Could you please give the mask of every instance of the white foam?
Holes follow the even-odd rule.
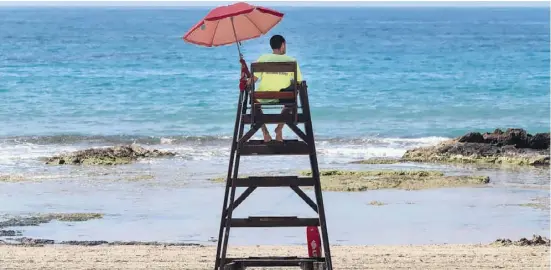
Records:
[[[160,139],[160,143],[163,144],[172,144],[174,141],[174,139],[167,138],[161,137]]]
[[[412,138],[382,138],[381,141],[383,142],[396,143],[400,142],[413,143],[417,143],[424,146],[432,145],[451,139],[447,137],[443,137],[431,136],[430,137]]]
[[[444,137],[425,137],[421,138],[365,138],[352,141],[354,142],[338,141],[322,141],[317,143],[319,154],[334,161],[344,161],[364,159],[375,158],[379,157],[384,158],[399,158],[409,149],[426,146],[430,146],[449,139]]]
[[[29,143],[23,143],[21,144],[0,144],[0,160],[3,164],[8,163],[14,163],[26,160],[34,160],[46,156],[54,155],[62,152],[71,151],[75,151],[79,149],[74,146],[45,145],[40,145]]]
[[[385,147],[373,147],[369,146],[361,147],[328,147],[318,148],[319,155],[338,157],[357,159],[363,159],[375,157],[401,157],[405,153],[406,149]]]
[[[340,161],[364,159],[379,157],[399,158],[409,149],[417,147],[434,145],[450,138],[443,137],[425,137],[421,138],[368,138],[348,140],[318,140],[317,145],[319,155],[332,160]],[[27,143],[11,144],[13,143],[0,143],[0,167],[17,167],[21,168],[31,166],[35,166],[40,158],[59,154],[65,152],[77,151],[87,147],[83,146],[59,145],[54,144],[42,145]],[[168,138],[161,138],[161,144],[154,146],[146,146],[148,147],[177,152],[179,156],[192,160],[209,160],[223,158],[228,158],[230,149],[229,143],[216,141],[211,144],[209,142],[205,142],[198,145],[194,142],[179,144]]]

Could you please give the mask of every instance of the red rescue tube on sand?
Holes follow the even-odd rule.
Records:
[[[321,257],[322,249],[320,236],[319,231],[317,226],[309,226],[306,228],[307,232],[307,239],[308,253],[309,257]]]

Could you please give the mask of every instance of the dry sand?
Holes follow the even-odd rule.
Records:
[[[424,245],[422,246],[332,246],[334,269],[341,269],[454,269],[549,269],[549,246],[523,246],[467,245]],[[205,247],[151,246],[96,246],[92,247],[76,246],[61,246],[49,245],[42,247],[33,247],[0,245],[0,270],[15,269],[161,269],[165,270],[176,269],[191,269],[195,270],[206,269],[212,269],[216,248],[212,246]],[[261,256],[304,256],[307,252],[304,246],[262,246],[238,247],[230,246],[229,255],[236,257]]]

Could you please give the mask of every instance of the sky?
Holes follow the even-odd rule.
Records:
[[[307,1],[258,1],[250,0],[249,3],[253,4],[269,6],[529,6],[527,7],[540,6],[549,7],[549,1],[423,1],[383,1],[379,0],[365,1],[331,1],[327,0]],[[0,6],[166,6],[216,6],[230,4],[238,1],[218,1],[214,0],[190,1],[142,1],[130,0],[108,1],[106,0],[96,1],[9,1],[0,0]]]

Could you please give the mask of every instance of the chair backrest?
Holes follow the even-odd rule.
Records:
[[[254,122],[256,118],[256,106],[259,99],[279,99],[280,102],[273,104],[274,105],[285,103],[286,106],[291,105],[291,115],[295,124],[298,120],[298,102],[297,98],[298,92],[297,69],[298,70],[296,62],[255,62],[251,64],[251,74],[263,72],[270,73],[284,73],[293,72],[293,81],[291,84],[292,91],[278,91],[281,89],[270,89],[273,91],[268,91],[256,92],[253,83],[250,93],[251,97],[250,101],[251,105],[251,121]],[[282,100],[291,100],[289,101],[281,101]]]
[[[292,89],[295,91],[289,92],[269,91],[257,92],[253,84],[251,91],[251,101],[259,99],[293,99],[296,103],[297,90],[297,62],[252,62],[251,65],[251,74],[263,72],[269,73],[292,72],[294,80],[293,79]]]
[[[297,63],[295,62],[253,62],[255,63],[251,63],[251,73],[262,72],[267,72],[267,73],[271,72],[275,73],[282,72],[292,72],[294,75],[294,81],[296,84],[297,80]]]

